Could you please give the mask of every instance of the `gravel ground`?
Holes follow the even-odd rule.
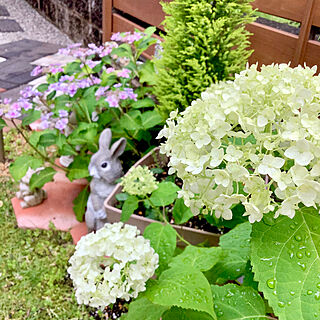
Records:
[[[43,17],[24,0],[0,0],[0,4],[6,7],[10,14],[10,17],[0,17],[0,19],[13,19],[18,22],[24,31],[22,32],[0,32],[0,44],[11,42],[23,39],[29,39],[58,44],[64,46],[72,43],[68,36],[63,33],[54,26]]]

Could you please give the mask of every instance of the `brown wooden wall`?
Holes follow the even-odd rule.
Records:
[[[252,6],[262,12],[270,14],[295,21],[301,23],[299,35],[292,34],[255,22],[246,27],[252,34],[250,41],[254,52],[250,59],[250,63],[258,62],[264,64],[290,62],[292,66],[305,63],[309,66],[318,65],[320,68],[320,42],[315,40],[315,36],[320,25],[320,0],[255,0]],[[104,41],[109,40],[112,33],[122,31],[132,31],[136,28],[142,30],[149,25],[153,25],[163,30],[161,23],[164,19],[164,15],[159,0],[103,0],[103,19]],[[149,51],[149,56],[153,53]]]

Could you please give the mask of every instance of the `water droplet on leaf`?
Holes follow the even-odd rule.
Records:
[[[276,280],[274,279],[271,279],[267,280],[267,285],[270,289],[274,289],[275,288]]]

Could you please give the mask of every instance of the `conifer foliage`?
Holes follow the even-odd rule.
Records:
[[[208,86],[220,80],[232,79],[234,74],[244,69],[246,63],[252,51],[248,50],[250,33],[245,30],[245,25],[254,20],[252,8],[250,4],[251,0],[174,0],[170,2],[162,2],[163,9],[167,16],[164,21],[166,35],[162,35],[164,39],[161,58],[155,61],[157,72],[156,94],[160,104],[159,109],[164,116],[168,115],[170,111],[177,109],[181,111],[191,104]]]

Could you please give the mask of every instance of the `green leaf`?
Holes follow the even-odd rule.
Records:
[[[6,122],[1,118],[0,119],[0,130],[1,130],[5,127],[7,126]]]
[[[151,202],[156,206],[165,206],[170,204],[174,202],[174,201],[177,197],[177,193],[180,189],[177,185],[171,182],[161,182],[156,190],[152,192],[150,199]]]
[[[17,158],[14,163],[11,164],[9,168],[10,173],[14,180],[18,182],[18,181],[24,177],[27,172],[29,168],[34,169],[38,168],[43,164],[42,160],[31,157],[33,156],[28,156],[24,155]]]
[[[263,300],[257,291],[249,287],[238,286],[234,284],[229,284],[222,286],[212,285],[211,288],[212,290],[213,300],[215,307],[215,311],[218,316],[218,320],[235,320],[248,319],[252,320],[265,319],[266,311],[265,304]]]
[[[38,144],[44,147],[47,147],[56,144],[56,142],[57,136],[55,134],[51,133],[45,133],[40,136],[40,138]]]
[[[136,109],[142,108],[151,107],[155,106],[155,101],[150,98],[145,98],[143,99],[142,99],[135,101],[131,104],[131,108]]]
[[[142,121],[142,125],[144,128],[146,130],[162,123],[163,121],[163,119],[161,115],[155,110],[151,111],[147,111],[143,113],[142,113],[141,117]]]
[[[118,201],[124,201],[128,199],[129,195],[129,194],[125,192],[121,192],[121,193],[116,194],[116,196],[115,196]]]
[[[88,168],[90,160],[90,156],[83,156],[79,155],[75,157],[73,161],[68,168],[70,170],[67,174],[68,179],[71,181],[78,179],[89,177],[89,173]]]
[[[249,257],[250,251],[250,235],[252,227],[248,221],[237,226],[226,234],[220,237],[220,246],[223,250],[223,253],[221,259],[206,275],[210,283],[217,283],[221,284],[229,280],[234,280],[238,278],[244,274]]]
[[[209,248],[203,247],[187,246],[183,252],[173,258],[168,267],[180,267],[182,270],[186,266],[191,266],[198,270],[202,271],[206,271],[210,269],[219,261],[222,251],[222,249],[218,247],[211,247]]]
[[[164,313],[162,317],[162,320],[210,320],[214,319],[208,314],[203,312],[196,311],[189,309],[184,309],[177,307],[172,307],[172,308]]]
[[[25,126],[30,124],[34,122],[39,119],[40,119],[41,115],[41,111],[33,110],[27,114],[26,117],[24,117],[22,121],[22,125]]]
[[[126,113],[121,117],[119,121],[122,128],[123,128],[130,131],[137,130],[139,130],[143,128],[142,126],[141,119],[141,112],[138,110],[132,110],[127,113]]]
[[[66,65],[64,70],[66,74],[70,75],[74,75],[73,74],[81,72],[80,63],[78,62],[71,62]]]
[[[281,216],[274,220],[271,215],[259,223],[255,223],[253,227],[251,244],[252,248],[251,253],[251,260],[255,276],[255,280],[259,282],[259,290],[263,292],[270,305],[280,320],[295,319],[311,320],[316,319],[316,315],[320,316],[319,310],[320,302],[320,217],[318,209],[304,207],[296,211],[295,217],[291,219],[285,216]]]
[[[146,227],[143,234],[145,238],[150,240],[150,244],[151,246],[159,256],[159,272],[166,268],[172,257],[174,253],[176,246],[176,231],[169,225],[163,225],[159,223],[152,223]]]
[[[124,201],[122,209],[121,217],[120,221],[123,222],[127,222],[136,209],[138,208],[139,204],[139,200],[136,196],[130,195],[127,200]]]
[[[164,306],[158,305],[153,303],[147,299],[142,297],[130,303],[128,312],[125,319],[128,320],[159,320],[164,312],[169,308],[168,306]]]
[[[82,223],[85,212],[85,211],[87,204],[88,198],[90,194],[88,190],[88,187],[84,188],[73,201],[74,207],[73,205],[73,210],[76,216],[76,218],[80,223],[81,221]]]
[[[250,261],[248,261],[246,267],[245,271],[243,275],[242,285],[244,286],[251,287],[256,290],[258,290],[258,284],[254,279],[254,274],[252,271],[252,267]]]
[[[48,83],[45,83],[41,84],[35,89],[40,92],[44,92],[48,89],[49,85]]]
[[[41,188],[47,183],[53,180],[54,174],[55,176],[56,172],[57,171],[50,167],[48,167],[46,168],[33,174],[30,180],[29,185],[30,189],[33,190],[36,188]]]
[[[190,266],[186,266],[183,270],[179,267],[171,268],[162,273],[158,281],[151,285],[145,293],[146,297],[152,301],[153,303],[165,306],[175,306],[187,309],[191,309],[208,313],[211,316],[215,319],[217,319],[213,310],[213,303],[211,290],[208,282],[204,275],[200,271],[195,269]]]
[[[156,85],[156,75],[154,65],[150,60],[147,60],[142,66],[139,71],[140,84],[145,82],[150,85]]]
[[[172,212],[175,223],[176,224],[182,224],[186,222],[191,218],[194,216],[191,211],[190,208],[185,205],[184,202],[183,198],[178,198],[176,201]]]

